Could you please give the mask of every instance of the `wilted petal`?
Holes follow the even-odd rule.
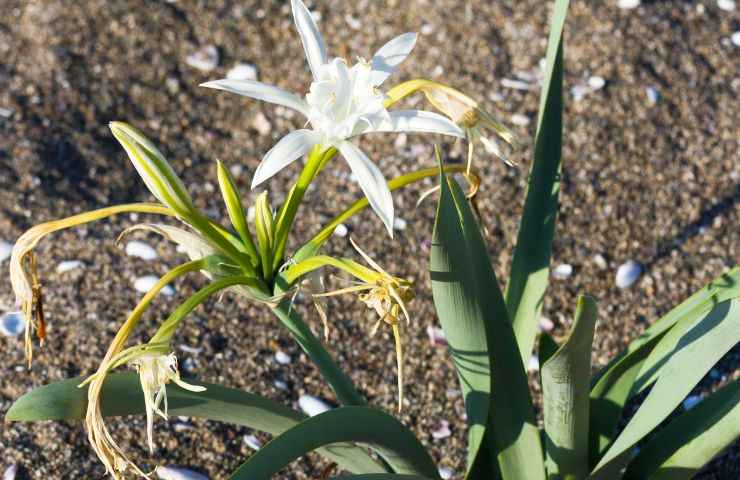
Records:
[[[395,70],[398,65],[403,62],[413,49],[417,39],[417,33],[406,33],[396,37],[388,42],[378,50],[371,60],[372,70],[372,84],[378,86],[384,82]]]
[[[292,0],[291,2],[294,20],[301,39],[312,74],[314,79],[319,79],[319,68],[327,62],[327,55],[325,46],[317,26],[309,10],[301,0]]]
[[[225,91],[291,108],[308,117],[308,107],[305,101],[297,95],[277,87],[260,82],[247,80],[240,80],[222,79],[204,83],[199,86]]]
[[[359,123],[355,130],[354,135],[379,132],[399,132],[432,133],[448,135],[463,138],[465,135],[462,129],[444,116],[432,112],[416,110],[400,110],[389,112],[389,117],[385,120],[381,122],[377,122],[372,126],[368,123]]]
[[[252,188],[254,188],[294,161],[310,151],[320,140],[319,136],[311,130],[301,129],[292,132],[282,138],[265,156],[255,172],[252,183]]]
[[[392,238],[393,235],[393,228],[394,209],[392,197],[383,174],[380,171],[360,149],[351,143],[346,141],[336,145],[348,163],[353,173],[356,177],[363,191],[368,199],[369,204],[378,215],[385,225]]]

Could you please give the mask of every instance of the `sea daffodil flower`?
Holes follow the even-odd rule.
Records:
[[[393,201],[384,176],[377,167],[350,139],[362,134],[378,132],[417,132],[434,133],[463,137],[464,133],[456,124],[443,116],[432,112],[413,110],[388,111],[384,104],[386,97],[379,88],[413,49],[417,37],[416,33],[406,33],[393,39],[380,48],[370,61],[360,60],[351,68],[343,58],[330,59],[317,26],[310,12],[301,0],[291,0],[293,17],[302,42],[313,78],[309,91],[304,97],[258,81],[222,79],[205,83],[200,86],[223,90],[290,108],[304,115],[311,127],[293,131],[282,138],[264,157],[253,177],[252,188],[256,187],[296,160],[313,150],[317,145],[322,150],[334,147],[342,154],[357,179],[371,206],[381,219],[391,235],[394,215]]]

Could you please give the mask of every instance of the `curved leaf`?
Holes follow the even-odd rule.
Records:
[[[574,322],[568,338],[541,368],[544,415],[545,444],[547,457],[546,462],[548,478],[586,478],[588,471],[589,378],[592,346],[597,317],[596,302],[590,296],[581,296],[578,301]]]
[[[624,478],[638,480],[643,478],[674,480],[690,479],[705,464],[740,437],[740,380],[736,379],[715,392],[692,409],[678,417],[648,441],[629,465]]]
[[[434,302],[442,325],[445,331],[465,394],[468,421],[471,425],[469,439],[470,459],[489,454],[497,461],[504,479],[533,479],[544,478],[541,445],[535,422],[527,377],[520,357],[511,323],[483,240],[472,212],[459,186],[440,172],[441,176],[441,191],[434,231],[430,266]],[[486,449],[478,448],[483,431],[482,422],[487,436]],[[498,387],[489,393],[491,379]]]
[[[167,386],[169,414],[204,418],[248,427],[275,435],[285,432],[305,419],[305,415],[263,397],[222,386],[188,380],[192,384],[207,387],[204,392],[194,393],[172,385]],[[6,421],[70,420],[84,419],[87,403],[87,388],[77,388],[83,378],[75,378],[54,383],[35,389],[19,398],[6,413]],[[139,415],[146,411],[137,373],[118,373],[108,375],[103,388],[101,404],[103,416]],[[352,445],[335,445],[318,452],[352,472],[384,472],[385,470],[363,450]]]
[[[247,479],[251,480],[268,479],[297,458],[315,449],[339,442],[355,442],[367,444],[387,461],[396,473],[420,475],[433,479],[439,479],[437,469],[425,449],[409,430],[393,417],[381,411],[365,407],[341,407],[307,419],[269,442],[253,455],[232,474],[231,480]]]

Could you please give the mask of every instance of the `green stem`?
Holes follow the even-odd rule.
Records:
[[[323,151],[321,146],[317,145],[309,155],[308,159],[296,183],[292,188],[278,215],[277,220],[276,240],[273,257],[273,270],[277,270],[282,262],[289,233],[292,227],[296,214],[308,187],[318,173],[336,153],[336,149],[332,147]]]
[[[289,307],[290,302],[284,301],[272,311],[289,331],[304,351],[318,368],[325,379],[333,389],[339,401],[344,405],[366,405],[365,400],[357,390],[348,376],[341,370],[328,352],[303,321],[295,310]]]

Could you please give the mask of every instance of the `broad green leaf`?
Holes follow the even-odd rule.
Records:
[[[497,461],[504,479],[544,479],[541,445],[535,423],[527,379],[503,298],[475,218],[459,185],[441,174],[441,191],[434,231],[430,266],[434,302],[452,354],[464,392],[468,419],[471,429],[469,437],[470,459],[489,454]],[[479,447],[484,424],[488,441],[485,449]],[[490,391],[491,378],[498,387]]]
[[[532,351],[537,331],[538,320],[548,283],[549,266],[558,208],[558,198],[560,186],[561,163],[562,126],[563,31],[569,0],[557,0],[555,4],[547,50],[547,69],[541,92],[538,125],[535,141],[534,161],[530,172],[525,202],[513,258],[510,277],[506,292],[506,301],[518,343],[522,361],[525,365]]]
[[[681,415],[657,433],[643,446],[629,465],[625,474],[625,479],[641,480],[646,478],[665,480],[679,480],[692,478],[700,468],[727,447],[740,438],[740,380],[736,379],[712,394],[686,413]]]
[[[559,346],[558,344],[548,332],[542,332],[539,339],[538,355],[539,365],[544,365],[554,353],[558,350]]]
[[[255,453],[232,474],[231,480],[266,480],[298,458],[315,449],[340,442],[355,442],[369,445],[375,451],[391,466],[396,473],[420,475],[432,479],[439,479],[436,466],[422,445],[410,431],[393,417],[381,411],[365,407],[340,407],[305,420],[272,440]]]
[[[544,416],[545,444],[547,457],[546,464],[548,478],[555,479],[564,478],[585,479],[589,471],[588,464],[589,378],[592,346],[597,317],[596,303],[590,296],[581,296],[578,301],[574,322],[568,338],[541,368]]]
[[[305,415],[262,397],[222,386],[187,380],[191,383],[207,387],[204,392],[196,393],[184,390],[174,385],[167,385],[167,394],[170,414],[203,418],[244,426],[275,435],[285,432],[305,419]],[[83,378],[76,378],[53,383],[36,389],[19,398],[6,413],[6,421],[70,420],[84,419],[87,403],[87,388],[77,388]],[[101,403],[103,416],[141,415],[145,413],[144,401],[138,377],[135,373],[120,373],[108,375],[103,389]],[[363,450],[353,445],[333,445],[318,452],[347,469],[358,473],[386,471]]]
[[[658,379],[639,409],[597,465],[592,473],[596,478],[602,478],[616,464],[625,459],[633,445],[649,433],[668,416],[718,360],[740,341],[740,300],[728,300],[715,305],[709,313],[698,321],[681,337],[674,352],[663,367]]]
[[[595,466],[601,456],[614,439],[618,423],[625,403],[634,394],[633,385],[646,360],[654,348],[677,323],[688,318],[690,323],[698,319],[718,303],[740,296],[740,268],[735,268],[721,275],[658,320],[637,339],[619,356],[613,360],[592,379],[591,402],[590,449],[591,467]]]

